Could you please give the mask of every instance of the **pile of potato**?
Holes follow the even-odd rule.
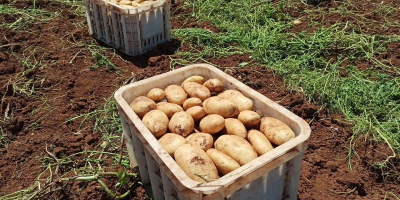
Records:
[[[141,5],[149,4],[150,3],[154,2],[154,0],[131,0],[133,1],[129,0],[106,0],[112,3],[114,3],[122,7],[127,8],[135,8]]]
[[[205,80],[203,76],[193,76],[186,79],[181,85],[171,85],[164,89],[154,88],[148,92],[147,97],[143,96],[138,97],[131,102],[130,106],[149,130],[158,140],[163,147],[191,179],[200,182],[206,182],[213,181],[268,152],[276,146],[280,145],[295,137],[295,133],[284,123],[277,119],[269,117],[261,117],[254,109],[252,100],[236,90],[225,90],[220,80],[214,79]]]

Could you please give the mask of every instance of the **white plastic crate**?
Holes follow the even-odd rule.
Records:
[[[86,9],[87,19],[90,34],[108,45],[119,50],[128,55],[132,56],[142,54],[152,49],[158,45],[171,40],[171,27],[170,12],[171,0],[157,0],[150,4],[145,4],[133,9],[124,8],[112,3],[102,0],[84,0]]]
[[[120,117],[132,167],[138,165],[143,183],[151,185],[153,195],[155,200],[165,199],[170,200],[184,199],[193,200],[208,200],[227,199],[232,200],[253,199],[266,200],[297,199],[297,194],[303,153],[308,145],[308,140],[311,131],[309,125],[302,119],[286,109],[237,80],[209,64],[195,64],[156,76],[121,87],[115,94]],[[180,84],[183,80],[192,75],[200,75],[206,78],[218,78],[224,85],[225,89],[238,89],[246,96],[253,100],[255,108],[266,116],[274,117],[286,123],[296,134],[295,138],[279,146],[267,153],[215,181],[207,183],[199,183],[189,178],[166,151],[162,148],[158,141],[144,125],[140,119],[129,106],[130,102],[135,98],[142,95],[146,95],[149,90],[156,87],[164,88],[172,84]]]

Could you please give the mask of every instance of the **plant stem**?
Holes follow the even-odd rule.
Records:
[[[102,187],[111,197],[111,198],[116,199],[117,199],[115,195],[116,194],[113,194],[105,184],[99,179],[97,179],[97,181]]]

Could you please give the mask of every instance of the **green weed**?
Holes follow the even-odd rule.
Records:
[[[15,30],[24,31],[28,31],[30,26],[34,24],[46,23],[54,19],[59,16],[59,12],[51,12],[41,9],[35,9],[37,8],[29,9],[19,9],[9,5],[5,4],[0,4],[0,15],[2,15],[6,14],[11,16],[15,18],[15,21],[11,23],[6,23],[0,24],[1,27],[6,28],[10,28]]]

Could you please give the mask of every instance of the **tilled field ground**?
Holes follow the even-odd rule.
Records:
[[[104,151],[102,135],[94,130],[95,120],[87,119],[84,124],[79,120],[68,120],[74,117],[102,109],[106,101],[116,89],[132,80],[140,80],[159,74],[170,71],[171,59],[180,59],[173,53],[178,52],[194,51],[189,44],[177,40],[161,45],[145,55],[132,58],[111,50],[97,50],[95,46],[105,46],[88,35],[86,18],[75,14],[74,9],[66,7],[61,13],[45,23],[34,24],[30,26],[29,30],[21,31],[5,28],[0,29],[0,95],[1,99],[0,116],[0,124],[9,144],[0,148],[0,196],[28,188],[34,184],[40,174],[46,169],[45,158],[50,157],[49,152],[59,159],[74,154],[74,162],[62,165],[57,175],[66,177],[76,175],[72,169],[84,167],[86,158],[97,159],[99,155],[93,155],[84,150]],[[304,155],[298,195],[299,199],[396,199],[391,193],[396,194],[400,191],[400,177],[395,175],[400,169],[399,165],[386,169],[380,170],[374,164],[384,161],[392,152],[385,143],[377,143],[368,135],[352,137],[351,124],[347,123],[341,114],[329,114],[318,106],[306,100],[301,94],[287,91],[283,81],[272,72],[251,59],[249,55],[235,55],[223,58],[206,58],[209,62],[308,121],[312,130],[309,147]],[[76,182],[66,184],[58,182],[51,186],[56,189],[41,197],[47,199],[111,199],[96,183]],[[198,27],[215,32],[221,31],[209,22],[198,22],[194,19],[186,19],[191,10],[180,10],[181,3],[174,2],[172,24],[174,29]],[[338,20],[360,20],[351,16],[339,16],[332,14],[322,17],[308,16],[301,11],[306,8],[299,7],[291,13],[304,19],[324,21],[327,27],[333,24]],[[400,67],[400,45],[395,43],[390,46],[383,59]],[[359,16],[373,20],[381,21],[380,16],[369,14],[374,8],[363,4],[361,0],[356,0],[353,5],[358,8]],[[107,68],[93,68],[97,62],[93,56],[95,51],[100,51],[119,69]],[[360,24],[369,34],[384,34],[399,33],[399,28],[378,27]],[[106,155],[102,155],[102,166],[109,171],[117,171],[114,160]],[[8,4],[17,8],[32,8],[32,2],[20,1],[0,1],[3,4]],[[146,199],[145,190],[139,185],[127,199]],[[45,10],[50,11],[58,9],[59,3],[39,1],[36,5]],[[14,16],[0,15],[0,22],[13,23],[18,19]],[[301,27],[296,27],[291,31],[296,32],[305,30],[313,31],[313,27],[305,23]],[[119,147],[109,146],[106,151],[119,154]],[[400,20],[398,10],[396,15],[392,15],[388,20]],[[250,63],[245,69],[237,67],[243,62]],[[360,69],[371,67],[368,63],[360,63]],[[110,187],[116,182],[111,180],[103,180]],[[325,5],[328,10],[337,4],[333,3]],[[46,179],[50,175],[48,171],[41,177]],[[398,158],[390,161],[399,162]],[[353,145],[349,151],[350,142]]]

